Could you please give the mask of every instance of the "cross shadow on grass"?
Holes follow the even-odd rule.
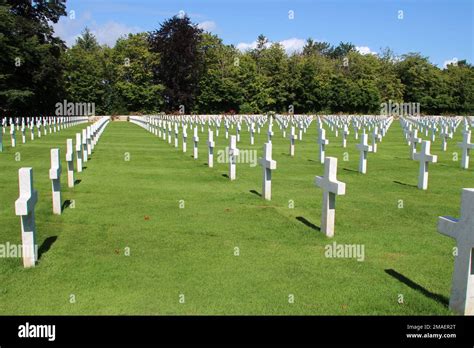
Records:
[[[419,186],[415,185],[409,184],[398,181],[395,181],[394,179],[393,183],[401,185],[406,186],[417,188]]]
[[[74,185],[78,185],[83,181],[79,179],[78,179],[74,181]]]
[[[38,260],[41,259],[42,255],[48,251],[49,251],[51,247],[57,239],[59,237],[55,236],[51,236],[51,237],[46,238],[38,250]]]
[[[344,168],[342,169],[346,171],[358,173],[358,170],[351,169],[347,168]]]
[[[221,175],[224,176],[222,177],[229,178],[228,174],[225,173]]]
[[[72,203],[72,201],[70,200],[65,200],[63,203],[62,207],[62,211],[63,211],[68,208],[69,208]]]
[[[261,194],[255,190],[250,190],[249,192],[254,194],[260,197],[261,197]]]
[[[312,223],[305,218],[301,216],[297,216],[296,219],[297,220],[301,222],[312,229],[318,231],[322,230],[321,229],[320,227]]]
[[[449,299],[442,295],[433,293],[428,290],[405,276],[392,269],[385,269],[385,272],[396,279],[403,283],[409,287],[419,292],[425,296],[441,304],[447,308],[449,304]]]

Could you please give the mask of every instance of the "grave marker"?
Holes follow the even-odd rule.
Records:
[[[336,195],[345,195],[346,184],[337,180],[337,158],[331,157],[326,157],[325,162],[325,172],[324,177],[316,176],[315,180],[315,184],[323,190],[322,216],[321,225],[321,231],[328,237],[334,237],[335,211],[335,203]]]
[[[230,180],[235,180],[236,178],[236,158],[239,154],[239,149],[237,149],[236,144],[236,136],[231,135],[230,139],[229,156],[229,176]]]
[[[49,177],[52,182],[52,193],[53,213],[57,215],[61,215],[62,211],[61,210],[61,185],[60,187],[61,171],[60,150],[57,148],[51,150],[51,167],[49,173]]]
[[[450,217],[439,217],[438,224],[438,231],[443,234],[456,240],[457,244],[457,254],[455,257],[455,262],[452,280],[451,293],[449,304],[450,309],[459,314],[464,315],[474,315],[474,213],[474,188],[465,188],[462,192],[461,215],[460,220]]]
[[[471,131],[467,131],[463,133],[463,142],[458,143],[458,146],[462,149],[461,168],[465,169],[469,169],[470,150],[474,148],[474,144],[471,143]]]
[[[82,152],[82,148],[81,133],[76,133],[76,156],[77,168],[77,172],[82,172],[82,157],[83,159]]]
[[[208,132],[208,143],[207,141],[208,147],[208,165],[211,169],[213,166],[213,153],[215,145],[215,143],[213,139],[213,131],[209,129]]]
[[[263,177],[262,194],[262,198],[267,200],[271,200],[271,182],[272,170],[275,170],[277,165],[276,161],[272,159],[272,144],[273,143],[269,142],[264,144],[263,154],[263,158],[260,158],[260,164],[263,169]]]
[[[414,159],[420,162],[419,176],[418,183],[418,188],[421,189],[426,190],[428,186],[428,171],[429,163],[437,163],[437,155],[430,155],[430,149],[431,141],[422,141],[422,148],[420,152],[414,155]]]
[[[35,266],[37,259],[36,233],[35,216],[35,206],[37,202],[37,192],[33,186],[33,168],[21,168],[19,171],[19,197],[15,203],[15,211],[16,215],[21,216],[22,253],[23,261],[23,266],[26,268]]]
[[[67,139],[67,148],[66,157],[68,172],[68,185],[69,189],[74,187],[74,154],[73,143],[73,139]]]
[[[372,152],[372,146],[368,145],[368,135],[364,132],[361,137],[361,143],[356,145],[356,146],[360,153],[359,164],[359,172],[363,174],[366,174],[367,168],[367,158],[368,152]]]

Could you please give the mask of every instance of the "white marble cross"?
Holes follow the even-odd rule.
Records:
[[[237,142],[240,142],[241,126],[240,122],[237,123],[236,132],[236,136]]]
[[[34,123],[33,119],[30,124],[30,139],[33,141],[35,139],[34,130],[34,125],[33,121]]]
[[[16,139],[15,128],[13,124],[13,122],[10,126],[11,143],[11,144],[13,148],[16,147]]]
[[[171,126],[171,122],[168,121],[167,125],[168,129],[168,143],[171,144],[172,134],[171,136],[172,131]]]
[[[474,188],[465,188],[462,192],[461,215],[460,220],[449,217],[439,217],[438,226],[438,232],[455,239],[457,243],[457,252],[455,258],[454,272],[453,272],[451,292],[449,307],[455,312],[462,315],[474,315]]]
[[[214,155],[213,156],[214,151],[215,143],[213,139],[213,132],[210,128],[208,131],[208,143],[207,141],[208,149],[208,165],[211,169],[213,167],[213,163]]]
[[[319,155],[320,163],[323,164],[325,163],[325,146],[329,144],[329,140],[327,139],[326,138],[326,133],[325,129],[321,128],[319,132],[318,145],[319,143]]]
[[[422,147],[420,152],[414,155],[414,159],[420,162],[419,176],[418,183],[418,188],[421,189],[426,190],[428,186],[428,176],[429,172],[428,171],[429,163],[437,163],[437,156],[430,153],[430,148],[431,142],[424,140],[422,143]]]
[[[337,180],[337,158],[333,157],[326,157],[325,162],[325,172],[324,177],[316,176],[315,180],[315,184],[323,190],[322,216],[321,225],[321,231],[328,237],[334,237],[335,211],[335,203],[336,195],[345,195],[346,184]]]
[[[410,157],[413,161],[415,153],[417,152],[416,147],[418,143],[421,143],[422,139],[420,138],[418,138],[418,130],[416,129],[414,129],[410,135]]]
[[[3,152],[3,135],[4,129],[2,126],[2,131],[0,131],[0,152]]]
[[[254,139],[255,129],[255,125],[252,121],[250,128],[250,144],[253,145],[254,145]]]
[[[295,140],[297,140],[297,136],[295,134],[295,127],[293,126],[291,127],[290,138],[290,156],[293,157],[295,153]]]
[[[68,176],[68,187],[73,189],[74,185],[74,154],[73,139],[67,139],[67,149],[66,156]]]
[[[267,134],[267,138],[268,142],[271,142],[272,140],[273,134],[274,136],[273,127],[272,118],[270,118],[270,120]]]
[[[23,120],[21,128],[22,138],[22,143],[25,144],[26,142],[26,130],[24,122],[24,120]]]
[[[449,126],[445,126],[442,131],[440,135],[440,136],[442,140],[441,145],[441,149],[442,151],[446,151],[447,149],[447,139],[452,137],[452,134],[449,132],[448,127]]]
[[[360,151],[359,166],[359,172],[363,174],[366,174],[367,170],[367,158],[368,152],[372,152],[372,146],[368,144],[368,135],[364,132],[361,137],[361,143],[356,145],[357,149]]]
[[[237,149],[236,144],[236,136],[232,135],[230,138],[229,157],[229,176],[230,180],[235,180],[236,178],[236,158],[239,154],[239,149]]]
[[[91,128],[89,125],[86,129],[87,142],[87,155],[90,156],[91,156],[92,152],[91,133]]]
[[[51,150],[51,167],[49,171],[49,177],[52,182],[52,193],[53,213],[61,216],[62,211],[61,206],[61,187],[60,183],[61,175],[61,170],[60,151],[57,147]]]
[[[470,150],[474,149],[474,145],[471,141],[471,131],[467,131],[463,133],[463,142],[458,143],[458,146],[462,149],[461,168],[465,169],[469,169]]]
[[[178,148],[178,138],[179,134],[178,125],[179,124],[175,123],[174,128],[174,144],[175,148]]]
[[[377,153],[377,141],[378,143],[381,139],[381,135],[378,132],[378,127],[374,127],[374,128],[371,134],[372,142],[372,151],[373,153]]]
[[[88,162],[88,158],[87,143],[87,131],[88,130],[84,129],[82,131],[82,147],[83,163]]]
[[[198,133],[198,129],[196,125],[194,128],[194,132],[193,141],[194,143],[193,156],[195,160],[198,159],[198,144],[199,140]]]
[[[19,197],[15,203],[15,211],[16,215],[21,216],[22,251],[23,262],[24,268],[34,267],[37,260],[36,230],[35,219],[35,206],[37,202],[37,192],[33,186],[33,168],[21,168],[19,171]]]
[[[186,153],[187,149],[187,126],[183,126],[182,135],[182,147],[183,153]]]
[[[264,157],[259,159],[260,164],[263,169],[263,178],[262,193],[262,197],[267,200],[271,200],[271,182],[272,170],[275,170],[277,165],[276,161],[272,159],[272,144],[273,143],[269,142],[264,144]]]
[[[343,148],[346,148],[347,146],[347,137],[350,133],[347,125],[344,125],[343,130],[342,142]]]
[[[82,146],[81,133],[76,133],[76,156],[77,168],[77,172],[82,172],[82,158],[83,160],[82,151]]]

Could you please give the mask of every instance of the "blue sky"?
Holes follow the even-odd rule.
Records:
[[[166,19],[183,11],[198,25],[220,36],[226,44],[233,44],[241,49],[251,48],[258,35],[262,33],[273,42],[281,42],[289,52],[300,49],[308,37],[338,45],[339,41],[352,42],[363,53],[380,52],[381,48],[389,47],[397,54],[417,52],[429,57],[431,61],[441,67],[447,62],[456,59],[466,59],[472,64],[474,60],[474,0],[238,0],[73,0],[67,0],[68,17],[63,17],[55,27],[56,33],[70,45],[87,25],[96,35],[101,43],[113,45],[118,37],[127,33],[154,30]]]

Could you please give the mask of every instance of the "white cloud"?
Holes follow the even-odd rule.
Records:
[[[215,22],[211,21],[205,21],[198,24],[198,28],[203,29],[205,31],[210,32],[214,30],[217,26]]]
[[[371,54],[376,55],[377,53],[373,51],[367,46],[356,46],[356,51],[363,55]]]
[[[306,41],[302,39],[294,38],[290,38],[292,39],[283,40],[279,42],[284,48],[287,53],[292,53],[297,52],[302,50],[304,46]]]
[[[67,46],[70,47],[75,43],[77,38],[87,26],[95,36],[100,44],[106,44],[110,46],[113,46],[118,38],[129,33],[137,33],[142,30],[138,27],[131,27],[114,21],[110,21],[102,24],[98,24],[93,19],[90,13],[86,12],[80,17],[75,19],[71,19],[68,17],[62,17],[58,23],[53,24],[54,30],[56,35],[65,41]]]
[[[443,64],[443,68],[446,69],[448,65],[453,64],[453,65],[457,65],[458,61],[459,60],[455,57],[449,60],[444,61]]]
[[[306,41],[302,39],[295,38],[292,38],[284,40],[277,42],[282,45],[286,52],[289,54],[299,51],[304,47]],[[236,47],[241,51],[245,51],[251,49],[255,49],[257,46],[257,41],[254,41],[250,43],[246,43],[244,42],[238,43]],[[265,46],[267,48],[271,46],[272,42],[267,42]]]
[[[97,39],[100,44],[106,44],[110,46],[114,46],[117,39],[121,37],[130,33],[137,33],[141,30],[137,27],[129,27],[123,24],[114,21],[110,21],[100,26],[91,26],[91,32],[95,35]]]

